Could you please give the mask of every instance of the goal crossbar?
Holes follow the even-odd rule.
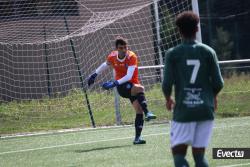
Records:
[[[246,63],[250,63],[250,59],[244,59],[240,60],[233,60],[219,61],[219,64],[237,64]],[[141,66],[137,68],[140,69],[155,69],[153,68],[157,69],[161,69],[164,68],[164,65],[157,65],[153,66]]]

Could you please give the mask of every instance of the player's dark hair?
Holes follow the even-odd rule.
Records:
[[[116,38],[115,43],[116,49],[118,46],[119,45],[127,45],[128,42],[127,41],[125,38],[119,36],[119,37]]]
[[[181,13],[177,16],[177,17],[175,22],[177,26],[178,27],[180,32],[183,36],[185,38],[191,38],[195,37],[196,32],[198,27],[199,19],[198,15],[194,13],[191,11],[185,11]]]

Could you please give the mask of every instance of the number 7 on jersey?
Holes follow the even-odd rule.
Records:
[[[190,80],[190,83],[193,84],[195,83],[197,77],[198,71],[200,67],[200,60],[193,60],[189,59],[188,61],[187,59],[187,65],[191,65],[194,66]]]

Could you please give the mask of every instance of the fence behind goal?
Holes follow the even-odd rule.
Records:
[[[149,108],[159,116],[157,122],[170,119],[170,115],[165,111],[164,102],[160,87],[161,79],[161,68],[154,68],[154,66],[163,65],[164,56],[163,51],[180,43],[181,39],[174,25],[174,20],[177,14],[186,10],[192,10],[192,5],[197,8],[197,1],[185,0],[106,0],[102,1],[96,0],[89,0],[39,1],[16,0],[0,2],[0,50],[0,134],[16,132],[81,127],[112,125],[117,123],[116,111],[121,114],[121,124],[132,124],[134,116],[134,112],[127,100],[117,98],[113,90],[105,91],[100,88],[101,83],[113,79],[113,74],[110,70],[99,76],[94,86],[89,88],[86,84],[88,76],[104,61],[106,56],[114,49],[114,39],[119,35],[129,39],[129,48],[138,54],[140,67],[152,66],[152,68],[140,69],[140,78],[146,89],[146,94],[149,104]],[[224,110],[231,109],[233,103],[241,115],[247,114],[248,110],[246,101],[249,100],[249,68],[244,64],[244,68],[240,66],[234,67],[225,65],[225,73],[227,87],[224,92],[232,92],[225,96],[225,105],[220,108]],[[222,112],[230,116],[231,112]],[[229,100],[234,99],[235,104]]]

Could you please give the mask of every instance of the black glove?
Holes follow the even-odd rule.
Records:
[[[97,73],[95,73],[91,75],[88,79],[88,86],[92,85],[93,83],[94,85],[95,79],[97,77]]]

